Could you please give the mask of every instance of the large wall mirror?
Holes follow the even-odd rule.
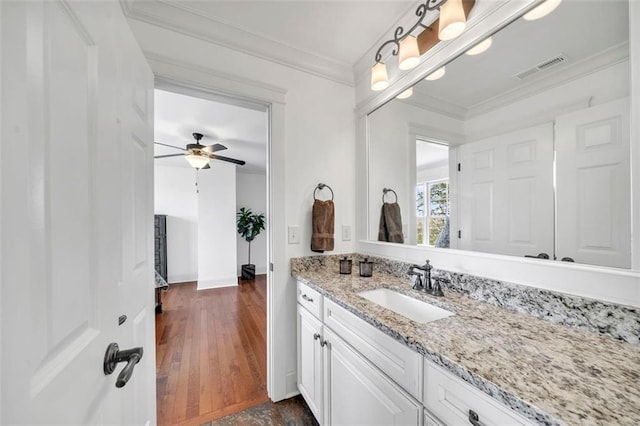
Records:
[[[435,73],[415,85],[409,98],[392,100],[367,116],[368,148],[368,240],[379,240],[383,203],[399,203],[404,243],[508,255],[537,257],[619,268],[631,268],[631,241],[629,16],[628,1],[586,2],[565,0],[549,15],[531,22],[520,18],[493,35],[488,50],[476,55],[463,54],[448,63],[438,79]]]

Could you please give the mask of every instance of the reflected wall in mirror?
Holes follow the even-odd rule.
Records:
[[[519,256],[538,257],[622,268],[631,267],[631,216],[629,114],[630,87],[628,30],[629,6],[627,1],[583,2],[565,0],[552,14],[535,21],[517,20],[493,36],[490,48],[479,55],[462,55],[446,65],[446,73],[438,80],[423,80],[415,86],[412,98],[392,101],[368,115],[369,171],[369,240],[377,239],[382,188],[395,189],[400,207],[405,243]]]

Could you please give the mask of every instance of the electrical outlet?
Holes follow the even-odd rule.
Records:
[[[342,225],[342,241],[350,241],[351,239],[351,226],[347,225]]]
[[[288,227],[288,243],[291,244],[300,244],[300,234],[299,227],[295,225],[293,225]]]

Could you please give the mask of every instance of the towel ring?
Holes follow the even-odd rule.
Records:
[[[313,195],[314,196],[314,200],[318,200],[318,198],[316,196],[316,191],[321,190],[325,188],[327,188],[330,190],[331,194],[331,200],[332,202],[334,198],[334,194],[333,191],[330,186],[327,185],[322,183],[319,183],[315,189]]]
[[[383,205],[385,201],[384,200],[385,196],[388,192],[392,192],[395,196],[395,200],[396,204],[398,202],[398,198],[397,194],[393,189],[387,188],[383,188],[383,192],[382,199]]]

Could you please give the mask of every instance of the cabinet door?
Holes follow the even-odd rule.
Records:
[[[325,350],[325,424],[337,426],[346,425],[382,425],[386,426],[397,425],[421,425],[422,406],[415,401],[405,392],[382,373],[362,357],[329,329],[325,329],[324,334],[326,343]]]
[[[297,374],[298,382],[298,388],[319,423],[322,424],[323,420],[323,350],[321,345],[322,339],[322,323],[304,308],[298,305],[297,310],[298,342],[298,370]]]

